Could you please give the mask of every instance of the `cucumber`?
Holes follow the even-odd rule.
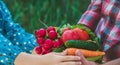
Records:
[[[88,41],[76,40],[69,40],[65,42],[65,46],[69,48],[80,48],[90,50],[94,50],[92,51],[99,50],[100,49],[98,44],[92,41]]]
[[[61,46],[60,47],[53,50],[53,52],[61,52],[65,50],[67,48],[63,45]]]

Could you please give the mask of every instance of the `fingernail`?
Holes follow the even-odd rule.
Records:
[[[79,65],[82,65],[82,62],[79,62]]]

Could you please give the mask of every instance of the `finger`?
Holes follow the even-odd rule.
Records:
[[[75,62],[71,61],[73,62],[64,62],[57,64],[60,65],[82,65],[82,63],[80,62]]]
[[[59,60],[64,61],[78,61],[82,59],[78,56],[61,56],[61,59]]]
[[[85,58],[82,53],[78,50],[76,51],[76,55],[80,57]]]
[[[76,52],[76,55],[80,57],[81,58],[81,62],[86,65],[87,64],[87,60],[86,59],[83,55],[78,49]]]
[[[36,48],[36,47],[32,50],[31,54],[33,54],[38,55],[35,50]]]
[[[66,50],[62,52],[59,54],[64,56],[67,55],[67,51]]]
[[[55,54],[64,56],[67,55],[67,51],[62,51],[64,52],[58,53],[54,52]]]

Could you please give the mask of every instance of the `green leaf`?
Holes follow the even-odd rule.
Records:
[[[96,61],[102,59],[102,56],[95,56],[97,57],[92,57],[86,58],[87,60],[92,61]]]
[[[60,47],[53,50],[53,52],[62,52],[67,48],[63,45],[60,46]]]

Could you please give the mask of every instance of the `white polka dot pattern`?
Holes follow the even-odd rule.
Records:
[[[24,52],[30,53],[33,49],[36,45],[37,46],[35,39],[35,38],[32,34],[25,32],[25,30],[18,24],[13,22],[12,18],[9,11],[4,3],[0,0],[0,54],[3,56],[0,56],[0,65],[14,65],[14,61],[16,57],[19,53]]]

